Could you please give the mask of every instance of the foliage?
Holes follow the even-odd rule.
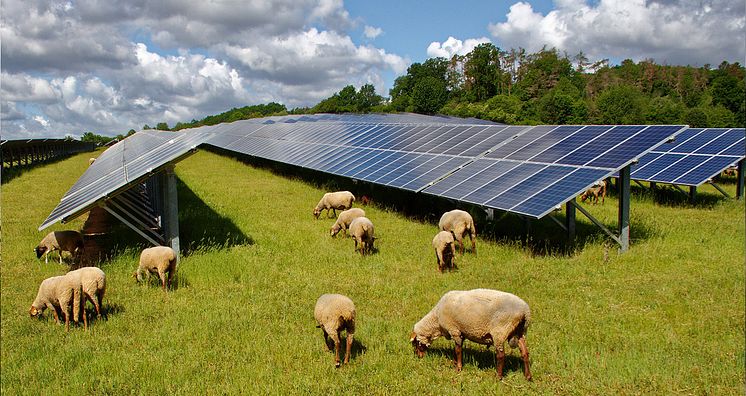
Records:
[[[639,124],[643,123],[643,117],[645,106],[645,99],[641,93],[634,87],[627,85],[619,85],[606,90],[598,97],[597,106],[599,113],[599,123],[606,124]]]
[[[382,104],[383,99],[380,95],[376,94],[374,86],[370,84],[364,84],[358,92],[352,85],[346,86],[341,90],[330,97],[319,102],[312,110],[313,113],[366,113],[372,111],[373,108]]]
[[[92,132],[85,132],[81,137],[80,141],[85,142],[94,143],[98,146],[103,146],[115,139],[115,137],[111,137],[99,135]]]

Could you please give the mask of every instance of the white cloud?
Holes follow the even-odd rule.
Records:
[[[383,33],[383,29],[366,25],[364,28],[364,35],[365,37],[370,39],[374,39]]]
[[[429,57],[442,57],[450,59],[454,55],[465,55],[472,51],[477,45],[484,43],[489,43],[490,41],[488,38],[484,37],[473,39],[468,39],[464,41],[455,38],[450,35],[447,40],[442,43],[438,42],[432,42],[427,49],[427,53]]]
[[[650,57],[661,63],[701,65],[708,63],[717,64],[724,60],[743,61],[746,51],[742,38],[746,22],[743,0],[685,0],[679,1],[603,0],[590,4],[586,1],[558,0],[554,3],[556,8],[545,15],[536,12],[528,2],[519,2],[512,5],[505,22],[490,24],[488,28],[493,36],[505,47],[523,47],[530,51],[537,51],[546,45],[573,54],[582,51],[592,59],[611,58],[641,60]]]
[[[47,128],[49,125],[49,121],[38,115],[33,117],[33,120],[40,124],[42,127]]]

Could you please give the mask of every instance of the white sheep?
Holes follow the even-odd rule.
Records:
[[[74,279],[76,283],[81,285],[84,298],[91,302],[94,306],[99,319],[101,316],[101,307],[106,288],[106,277],[104,272],[98,267],[85,267],[69,272],[65,275]],[[81,311],[84,316],[84,321],[86,321],[85,314],[85,305]]]
[[[363,217],[366,215],[364,210],[359,208],[351,208],[340,213],[337,220],[330,230],[331,236],[334,236],[342,230],[346,233],[349,227],[352,220],[358,217]]]
[[[361,254],[372,253],[375,239],[373,223],[366,217],[357,217],[350,222],[349,232],[355,243],[355,251],[358,251],[358,244],[360,247],[359,249]]]
[[[138,282],[145,280],[143,276],[152,273],[157,273],[161,281],[163,290],[165,291],[167,283],[170,288],[172,279],[175,275],[177,268],[176,254],[172,248],[165,246],[158,246],[144,249],[141,254],[138,268],[133,275]],[[168,278],[167,280],[165,274],[168,271]]]
[[[318,220],[321,211],[325,209],[327,217],[330,208],[333,212],[334,216],[336,217],[336,209],[345,210],[351,208],[354,201],[355,201],[355,197],[350,191],[337,191],[339,192],[325,193],[324,195],[314,209],[313,212],[314,217]]]
[[[330,350],[329,341],[329,337],[334,342],[335,356],[335,366],[340,367],[339,349],[340,347],[340,331],[346,330],[346,351],[344,360],[344,364],[348,364],[349,362],[355,329],[355,319],[356,313],[354,304],[351,299],[343,295],[337,294],[323,294],[317,301],[314,310],[314,317],[318,325],[316,326],[322,329],[325,348]]]
[[[84,250],[84,246],[82,234],[77,231],[71,230],[64,231],[53,231],[46,235],[39,243],[35,250],[38,259],[45,255],[45,263],[48,263],[48,254],[53,251],[58,251],[59,255],[60,264],[62,264],[62,252],[66,251],[72,254],[74,260],[82,255]]]
[[[96,158],[92,157],[90,159],[89,157],[88,163],[89,161],[89,165],[91,165],[95,162]]]
[[[455,257],[455,240],[453,234],[448,231],[440,231],[433,239],[432,244],[435,251],[438,268],[440,272],[447,268],[454,269],[455,265],[454,261]]]
[[[503,345],[507,339],[511,347],[519,346],[524,364],[524,374],[527,380],[531,380],[528,351],[525,338],[527,328],[530,322],[530,310],[527,303],[513,294],[489,289],[476,289],[467,291],[451,291],[444,294],[436,306],[414,326],[410,341],[414,347],[418,357],[422,358],[433,340],[441,336],[455,341],[456,363],[457,372],[462,369],[462,344],[465,339],[481,344],[495,346],[497,361],[497,376],[502,379],[505,355]]]
[[[456,209],[443,214],[439,222],[439,230],[444,231],[449,231],[453,233],[456,240],[458,241],[462,255],[464,252],[463,237],[468,234],[470,238],[472,246],[472,250],[476,255],[476,247],[475,243],[476,237],[476,231],[473,219],[469,213],[462,210]]]
[[[66,331],[69,331],[69,324],[71,316],[76,323],[81,305],[82,293],[81,285],[76,283],[74,279],[64,275],[48,278],[41,282],[37,295],[30,308],[29,313],[31,317],[36,317],[42,314],[45,309],[49,308],[53,313],[56,323],[59,323],[59,317],[57,309],[61,310],[65,318]],[[72,316],[70,310],[72,304]]]

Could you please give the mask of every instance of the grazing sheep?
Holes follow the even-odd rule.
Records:
[[[70,230],[64,231],[53,231],[46,235],[39,243],[35,250],[38,259],[45,255],[45,263],[48,263],[48,254],[53,251],[59,251],[59,256],[60,264],[62,264],[62,252],[64,251],[71,252],[74,261],[76,257],[80,257],[83,253],[84,248],[83,237],[78,231]]]
[[[30,317],[36,317],[42,314],[45,309],[49,308],[53,313],[56,323],[59,323],[59,316],[56,309],[61,310],[65,317],[65,321],[66,331],[69,331],[69,324],[71,315],[76,322],[79,315],[80,301],[82,298],[82,290],[80,284],[76,284],[75,280],[64,275],[45,279],[40,285],[37,295],[29,310]],[[70,312],[71,304],[73,309],[72,316]]]
[[[440,219],[439,224],[439,230],[452,232],[455,238],[458,242],[461,250],[461,254],[463,254],[465,249],[463,243],[463,239],[466,234],[468,234],[470,238],[472,246],[472,250],[476,255],[476,248],[475,243],[476,235],[476,231],[473,219],[469,213],[458,209],[444,213]]]
[[[89,165],[91,165],[95,162],[96,158],[92,158],[94,157],[90,158],[89,157],[88,163],[89,161]]]
[[[371,204],[372,201],[371,198],[366,195],[363,195],[361,198],[361,205],[367,206],[367,205]]]
[[[734,177],[737,175],[738,167],[736,166],[729,166],[729,167],[724,170],[723,169],[722,176],[727,177]]]
[[[106,277],[104,272],[98,267],[85,267],[69,272],[65,275],[74,279],[76,283],[81,285],[84,298],[91,302],[94,306],[98,318],[101,318],[101,307],[106,288]],[[82,310],[81,309],[85,321],[85,305]]]
[[[332,209],[334,215],[336,218],[336,209],[345,210],[351,208],[354,201],[355,201],[355,197],[350,191],[337,191],[339,192],[326,193],[313,210],[313,215],[317,220],[322,210],[326,209],[327,218],[329,209]]]
[[[177,268],[176,254],[172,248],[165,246],[158,246],[144,249],[141,254],[137,271],[133,275],[138,282],[144,280],[143,275],[148,275],[151,273],[157,273],[161,281],[163,290],[166,291],[166,283],[170,287],[172,279],[175,275]],[[168,279],[166,280],[165,272],[168,272]]]
[[[453,234],[448,231],[441,231],[433,238],[432,245],[435,250],[438,269],[441,273],[445,268],[453,269],[455,266],[454,260],[455,254],[455,240]]]
[[[606,181],[602,180],[593,185],[592,187],[588,189],[580,196],[581,202],[585,202],[590,196],[592,204],[597,204],[599,200],[599,196],[601,196],[602,205],[605,201],[606,189]]]
[[[373,223],[366,217],[357,217],[350,222],[349,232],[355,242],[355,251],[358,251],[358,245],[360,245],[360,252],[363,256],[367,253],[371,253],[373,249],[375,239]]]
[[[332,339],[334,343],[335,355],[335,366],[340,367],[339,349],[340,347],[340,337],[339,335],[342,330],[346,330],[346,351],[344,360],[344,364],[348,364],[349,362],[355,329],[355,317],[356,313],[354,304],[351,299],[343,295],[337,294],[324,294],[318,299],[314,309],[314,318],[318,324],[317,327],[322,329],[325,346],[327,350],[330,348],[328,338]]]
[[[410,340],[418,357],[422,358],[433,340],[441,336],[455,341],[456,363],[457,372],[462,369],[462,344],[465,339],[481,344],[492,345],[496,348],[497,370],[498,378],[502,379],[505,355],[503,345],[507,339],[511,347],[519,346],[524,363],[524,374],[527,380],[532,380],[529,365],[529,355],[525,339],[526,331],[530,321],[530,310],[528,304],[514,294],[488,289],[475,289],[467,291],[451,291],[444,294],[436,306],[414,326]]]
[[[344,230],[346,236],[346,232],[349,227],[352,220],[358,217],[365,217],[365,211],[361,209],[357,208],[351,208],[340,213],[337,220],[330,230],[331,236],[334,236],[342,230]]]

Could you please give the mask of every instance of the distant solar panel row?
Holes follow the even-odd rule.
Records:
[[[718,174],[728,167],[746,158],[746,130],[742,128],[689,128],[678,135],[673,141],[663,143],[641,158],[631,169],[631,179],[694,186],[699,186]]]

